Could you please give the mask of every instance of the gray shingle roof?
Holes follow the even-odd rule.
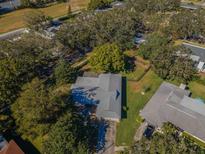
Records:
[[[72,90],[80,88],[89,93],[90,92],[89,91],[93,93],[92,98],[99,101],[99,104],[97,105],[96,116],[99,118],[117,120],[117,121],[121,119],[121,99],[122,95],[121,93],[122,79],[121,75],[115,74],[102,74],[98,76],[100,77],[78,77],[75,84],[74,83],[71,87]],[[88,93],[87,97],[92,97]]]
[[[186,90],[181,89],[178,87],[174,85],[164,82],[143,109],[140,114],[141,116],[145,118],[148,122],[156,127],[160,127],[162,126],[164,122],[170,122],[176,126],[189,133],[203,140],[205,140],[205,104],[199,102],[195,99],[188,97],[190,94],[190,92]]]

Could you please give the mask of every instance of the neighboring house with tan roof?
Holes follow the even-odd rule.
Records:
[[[1,146],[0,153],[1,154],[25,154],[21,149],[16,143],[14,140],[10,140],[12,141],[6,142],[2,148]]]

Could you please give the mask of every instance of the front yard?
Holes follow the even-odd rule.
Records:
[[[162,80],[151,70],[147,72],[147,73],[141,80],[137,82],[131,81],[127,81],[127,102],[126,106],[127,106],[126,112],[126,117],[118,124],[117,129],[116,145],[122,145],[129,146],[133,143],[133,139],[135,134],[136,129],[140,126],[140,120],[139,113],[140,111],[149,100],[158,88],[162,82]],[[149,86],[150,90],[143,95],[141,94],[142,90],[143,92],[144,86]]]

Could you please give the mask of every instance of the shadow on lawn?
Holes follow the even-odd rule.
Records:
[[[128,111],[127,104],[127,81],[126,77],[122,77],[122,109],[121,107],[122,113],[122,117],[120,118],[125,119],[127,118],[127,109]]]

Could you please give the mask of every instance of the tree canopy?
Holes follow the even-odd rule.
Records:
[[[123,71],[125,68],[125,62],[123,53],[122,53],[117,45],[113,43],[114,44],[110,44],[108,43],[101,46],[97,47],[94,49],[89,61],[89,62],[94,69],[103,71],[108,72],[116,72]]]
[[[98,45],[102,45],[109,42],[112,43],[116,43],[122,49],[129,49],[133,47],[134,43],[133,39],[136,33],[144,30],[144,27],[139,16],[135,14],[129,9],[115,9],[110,11],[99,13],[94,14],[89,12],[86,12],[64,25],[58,33],[57,38],[63,45],[73,51],[77,51],[84,52],[89,51]]]
[[[166,36],[159,33],[153,33],[149,35],[148,35],[145,43],[141,45],[138,51],[141,56],[146,59],[149,59],[151,62],[152,68],[161,78],[165,79],[178,80],[183,82],[187,82],[192,80],[195,76],[196,74],[196,70],[194,66],[194,62],[191,60],[190,55],[190,50],[182,46],[175,46],[173,42]]]
[[[46,40],[33,34],[29,34],[21,37],[23,38],[14,42],[12,41],[1,41],[0,44],[0,77],[1,81],[0,88],[0,122],[3,127],[4,125],[4,131],[11,128],[12,118],[10,110],[10,105],[15,102],[15,101],[18,96],[21,89],[22,85],[28,82],[35,76],[43,77],[47,73],[46,69],[48,68],[48,64],[51,58],[50,54],[50,50],[52,47],[51,43]]]
[[[182,46],[176,47],[165,46],[165,48],[161,50],[151,58],[152,67],[157,74],[162,78],[165,79],[169,79],[181,81],[186,83],[194,79],[194,78],[196,74],[196,70],[194,66],[194,62],[190,59],[190,54],[189,50]]]
[[[78,137],[79,131],[83,131],[81,130],[83,129],[79,130],[79,125],[82,125],[82,127],[84,127],[83,125],[84,124],[80,123],[79,118],[77,115],[75,117],[72,112],[68,112],[62,116],[57,122],[58,123],[54,124],[48,134],[48,137],[44,143],[43,150],[44,153],[46,154],[50,154],[51,150],[53,154],[63,154],[67,153],[78,154],[78,153],[83,154],[87,154],[88,150],[88,148],[86,144],[84,143],[83,138],[79,139]]]
[[[153,33],[149,35],[148,35],[146,39],[146,42],[140,46],[139,50],[138,51],[141,56],[145,59],[150,59],[155,55],[153,54],[157,54],[160,51],[165,49],[168,45],[170,41],[168,38],[159,33]]]
[[[62,100],[56,98],[56,96],[51,93],[46,87],[43,83],[42,81],[37,78],[36,78],[31,81],[32,82],[27,84],[23,87],[22,92],[20,96],[12,106],[13,116],[16,121],[16,123],[18,127],[18,131],[22,134],[27,137],[36,137],[36,136],[45,134],[48,130],[49,126],[57,117],[57,116],[60,112],[66,105],[65,104]]]
[[[143,0],[130,0],[128,1],[131,6],[136,10],[142,12],[140,11],[155,12],[162,12],[175,10],[179,8],[180,4],[181,1],[179,0],[150,0],[145,1]]]
[[[108,7],[109,7],[109,6],[113,0],[90,0],[89,4],[88,5],[88,9],[92,10],[101,9]]]
[[[147,154],[156,153],[163,153],[176,154],[185,153],[189,154],[194,153],[205,153],[205,149],[196,144],[193,140],[191,140],[184,136],[180,136],[180,132],[178,131],[176,127],[169,123],[165,123],[162,129],[163,133],[157,132],[156,132],[152,135],[151,139],[148,139],[144,137],[139,141],[135,143],[132,149],[132,153],[135,154],[140,154],[149,153]]]
[[[188,38],[202,35],[202,37],[205,33],[205,28],[204,26],[205,22],[204,17],[205,19],[205,11],[203,10],[189,11],[191,10],[182,10],[175,14],[171,17],[169,27],[168,25],[167,30],[171,35],[172,36],[177,39],[186,39]]]
[[[55,79],[57,83],[57,84],[66,83],[70,83],[74,81],[76,76],[76,70],[73,68],[71,66],[68,62],[62,59],[58,62],[58,63],[54,70],[54,73]]]

